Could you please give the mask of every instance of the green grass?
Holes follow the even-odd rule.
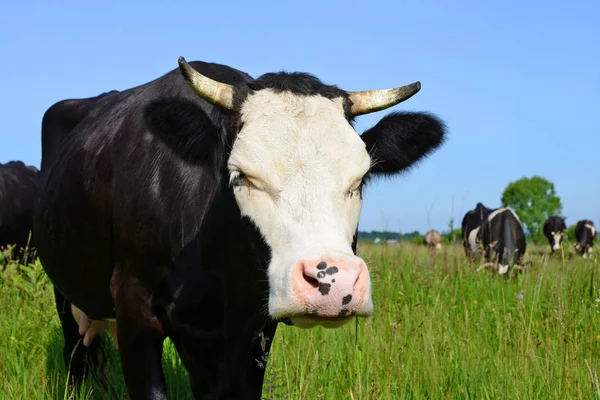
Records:
[[[529,246],[527,258],[533,263],[527,272],[508,280],[475,270],[476,266],[467,262],[460,246],[447,246],[437,253],[416,245],[379,246],[360,243],[358,252],[369,262],[372,275],[376,313],[372,319],[352,322],[336,330],[320,329],[304,330],[281,325],[273,343],[264,389],[264,398],[299,399],[454,399],[458,398],[491,399],[600,399],[598,371],[600,367],[600,276],[597,259],[585,260],[570,253],[564,257],[548,257],[546,247]],[[64,399],[67,378],[61,362],[62,338],[49,284],[38,263],[24,267],[12,264],[0,273],[0,399]],[[171,345],[167,343],[164,364],[171,398],[190,399],[186,375]],[[110,376],[118,398],[126,397],[117,352],[110,353]],[[90,384],[79,398],[107,398],[106,394]]]

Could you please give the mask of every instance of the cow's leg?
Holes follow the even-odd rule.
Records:
[[[78,387],[86,376],[91,372],[98,378],[98,381],[105,389],[109,389],[107,377],[102,372],[106,363],[106,350],[105,341],[102,336],[97,337],[88,347],[83,345],[83,337],[79,333],[79,327],[72,314],[71,309],[71,303],[54,287],[56,306],[64,337],[63,358],[70,380],[70,386],[74,388]]]
[[[262,395],[263,384],[264,380],[264,375],[266,371],[267,363],[270,353],[270,348],[274,338],[277,327],[277,322],[269,322],[265,327],[259,336],[259,340],[254,343],[251,357],[249,361],[250,365],[247,366],[248,382],[248,389],[247,387],[248,398],[260,399]]]
[[[162,356],[163,342],[165,337],[160,323],[152,311],[152,292],[145,283],[133,277],[124,277],[118,288],[116,295],[117,332],[120,356],[125,381],[129,395],[132,400],[143,399],[150,399],[154,400],[167,399],[162,364]]]
[[[229,342],[225,346],[226,351],[238,347],[247,349],[242,352],[236,350],[236,356],[228,355],[224,365],[217,365],[218,357],[206,357],[202,362],[208,364],[213,364],[218,380],[216,387],[211,387],[206,381],[206,373],[199,376],[190,375],[190,381],[193,393],[196,399],[216,398],[231,399],[261,399],[265,374],[271,346],[276,332],[277,322],[268,321],[258,335],[252,338],[255,329],[246,330],[241,326],[237,326],[236,332],[230,332]]]

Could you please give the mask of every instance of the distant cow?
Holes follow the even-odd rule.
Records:
[[[557,216],[553,216],[547,219],[543,227],[543,231],[549,242],[551,247],[552,252],[561,248],[561,244],[565,237],[567,228],[564,219]]]
[[[268,73],[256,79],[225,65],[196,62],[189,64],[181,57],[178,68],[141,86],[93,98],[64,100],[48,109],[42,123],[42,180],[34,227],[40,260],[53,285],[65,342],[63,353],[71,376],[78,384],[97,359],[86,356],[85,346],[92,352],[99,341],[91,341],[95,333],[106,328],[116,331],[125,384],[131,399],[167,399],[162,364],[163,340],[170,337],[188,373],[192,391],[196,399],[260,399],[265,367],[278,322],[309,328],[318,325],[334,328],[373,313],[370,275],[366,263],[355,255],[364,178],[400,173],[442,145],[445,130],[442,121],[427,113],[390,113],[360,136],[353,127],[354,117],[388,108],[414,95],[421,86],[417,83],[396,89],[348,92],[303,73]],[[79,318],[79,324],[73,319],[72,310]]]
[[[25,248],[31,249],[30,236],[32,230],[36,193],[39,180],[39,170],[32,166],[26,166],[22,161],[11,161],[5,164],[0,164],[0,248],[5,248],[14,245],[13,257],[20,258],[25,256]]]
[[[440,233],[435,230],[431,230],[425,234],[424,239],[424,244],[429,247],[440,249],[442,248],[442,237]]]
[[[521,262],[526,250],[526,241],[524,231],[517,215],[511,208],[501,208],[493,211],[485,220],[478,234],[477,241],[481,243],[484,250],[484,254],[486,262],[494,264],[497,268],[498,273],[502,275],[507,273],[512,265],[517,265]]]
[[[493,210],[486,207],[481,203],[477,203],[475,209],[468,211],[463,218],[461,226],[464,250],[468,258],[472,258],[475,256],[479,256],[480,252],[480,248],[477,243],[476,239],[483,222]]]
[[[585,258],[589,253],[590,257],[593,250],[593,245],[595,240],[596,234],[596,229],[592,221],[588,220],[580,220],[577,224],[575,230],[575,236],[577,243],[574,245],[578,253]]]

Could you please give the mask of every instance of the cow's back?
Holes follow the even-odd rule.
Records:
[[[463,240],[463,245],[467,256],[471,256],[477,250],[473,248],[474,242],[470,238],[470,234],[475,230],[482,227],[484,221],[493,210],[486,207],[481,203],[477,203],[476,207],[465,214],[461,223],[461,228]]]
[[[0,164],[0,246],[15,245],[19,249],[32,244],[29,240],[32,229],[36,194],[39,178],[39,172],[35,167],[27,166],[22,161],[12,161],[5,164]]]
[[[552,232],[558,233],[566,230],[566,225],[563,219],[559,217],[555,216],[551,216],[553,217],[548,218],[544,224],[543,229],[544,235],[548,236],[552,235]]]
[[[149,272],[140,274],[151,277],[163,276],[170,267],[174,256],[197,234],[204,213],[213,193],[216,179],[214,169],[182,159],[151,130],[160,128],[149,124],[154,106],[168,108],[177,122],[185,118],[180,112],[204,112],[219,126],[221,113],[192,92],[180,75],[179,70],[175,70],[147,84],[119,92],[111,92],[94,98],[64,101],[50,108],[44,118],[42,134],[42,179],[39,205],[36,217],[35,232],[40,239],[39,254],[46,271],[59,290],[72,302],[93,317],[113,317],[113,304],[110,298],[109,287],[115,264],[125,270],[131,266],[148,268]],[[247,75],[229,68],[212,64],[194,63],[194,67],[209,76],[232,83],[249,80]],[[141,271],[131,271],[139,276]],[[159,121],[166,124],[174,121]]]
[[[483,243],[486,250],[486,257],[490,258],[495,254],[499,259],[501,264],[508,265],[512,257],[515,263],[519,262],[524,255],[526,250],[526,243],[525,234],[520,221],[515,212],[509,208],[499,208],[488,215],[484,222],[480,232],[480,239]]]

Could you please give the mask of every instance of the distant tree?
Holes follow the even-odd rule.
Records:
[[[448,225],[448,231],[450,235],[451,235],[454,230],[454,219],[452,216],[449,220]]]
[[[521,221],[525,226],[534,240],[540,240],[543,236],[542,230],[544,223],[548,217],[561,214],[562,210],[561,200],[556,194],[555,188],[553,183],[540,176],[534,176],[530,178],[522,178],[516,181],[509,183],[503,192],[501,200],[503,207],[510,207],[517,213]]]

